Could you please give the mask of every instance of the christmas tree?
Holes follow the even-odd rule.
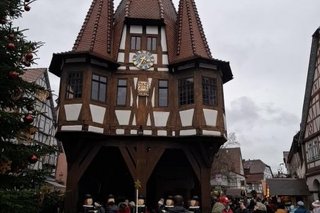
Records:
[[[51,171],[44,166],[40,169],[32,169],[31,165],[37,162],[42,157],[55,151],[55,148],[47,145],[38,143],[32,140],[32,135],[38,130],[33,124],[34,118],[42,112],[37,110],[36,103],[43,98],[47,97],[50,91],[46,91],[43,87],[23,80],[21,76],[26,72],[26,68],[35,63],[37,51],[42,44],[41,42],[34,42],[28,41],[24,35],[24,31],[14,26],[14,20],[22,17],[23,12],[27,12],[31,9],[30,4],[34,1],[26,0],[1,0],[0,3],[0,128],[0,212],[41,212],[41,207],[45,198],[43,191],[43,187],[46,177]]]

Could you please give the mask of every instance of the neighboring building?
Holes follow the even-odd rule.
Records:
[[[246,183],[243,166],[243,161],[240,147],[233,148],[221,148],[215,156],[214,162],[212,166],[211,179],[210,183],[214,190],[223,190],[228,195],[237,196],[241,196],[241,193],[245,193]]]
[[[72,51],[54,54],[50,66],[50,71],[61,78],[59,97],[57,138],[62,141],[68,162],[68,173],[65,206],[65,212],[77,212],[77,207],[82,201],[84,194],[91,193],[95,199],[104,200],[108,194],[125,197],[131,200],[135,199],[135,186],[140,186],[138,191],[146,197],[147,205],[151,207],[156,206],[159,198],[172,194],[182,194],[187,200],[196,194],[201,198],[201,207],[205,213],[210,211],[210,172],[214,154],[225,141],[227,136],[225,114],[223,84],[230,81],[233,77],[229,63],[213,58],[211,54],[194,0],[180,0],[177,12],[171,0],[122,0],[114,12],[113,0],[93,0],[82,27],[75,42]]]
[[[54,105],[52,97],[50,84],[48,74],[47,68],[34,68],[32,69],[27,69],[22,77],[23,80],[34,83],[43,87],[46,91],[42,93],[37,94],[37,99],[35,105],[35,109],[41,113],[34,118],[33,124],[36,128],[35,132],[34,132],[29,135],[30,139],[37,143],[44,144],[51,146],[57,146],[57,141],[55,137],[55,114]],[[55,173],[57,158],[57,152],[49,155],[44,156],[36,163],[32,165],[34,169],[41,169],[44,165],[52,169],[52,177],[54,177]]]
[[[320,199],[319,195],[320,193],[320,28],[318,28],[313,35],[307,78],[302,114],[301,123],[300,136],[298,141],[297,146],[301,148],[304,154],[303,156],[303,161],[305,165],[305,176],[308,187],[313,196],[312,200]],[[304,168],[302,166],[302,176],[304,172]]]
[[[244,160],[243,164],[245,176],[246,177],[247,191],[249,194],[252,190],[256,191],[258,196],[262,197],[266,195],[267,194],[265,186],[266,186],[266,179],[268,179],[273,178],[273,174],[271,168],[262,161],[258,159],[259,160]]]
[[[305,168],[304,153],[303,148],[301,143],[299,143],[300,132],[298,132],[293,138],[293,139],[290,150],[286,156],[284,164],[285,163],[287,171],[287,176],[289,177],[302,179],[305,178],[305,173],[306,169]]]

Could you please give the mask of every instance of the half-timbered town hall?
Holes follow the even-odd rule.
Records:
[[[62,141],[67,156],[68,174],[65,207],[66,212],[76,212],[85,193],[91,193],[95,199],[103,200],[109,194],[125,197],[131,200],[135,199],[135,183],[140,182],[139,193],[144,195],[149,208],[155,206],[159,198],[177,194],[183,195],[186,200],[195,195],[200,196],[203,212],[209,212],[210,204],[210,171],[214,154],[225,141],[227,136],[226,129],[223,84],[233,78],[229,63],[214,58],[209,48],[194,0],[180,0],[178,8],[175,8],[171,0],[122,0],[115,9],[113,0],[93,0],[93,1],[71,51],[54,54],[50,66],[50,71],[61,78],[58,108],[58,127],[56,137]]]

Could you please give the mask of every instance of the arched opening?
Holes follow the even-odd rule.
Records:
[[[134,192],[135,192],[133,179],[118,148],[116,147],[103,147],[98,153],[84,174],[81,178],[79,182],[79,197],[80,201],[79,204],[82,205],[82,199],[85,194],[91,194],[95,201],[102,203],[106,201],[106,197],[110,194],[114,195],[117,200],[126,198],[130,200],[134,199]]]
[[[147,184],[147,202],[150,209],[156,208],[158,200],[161,198],[165,198],[169,195],[173,195],[180,194],[185,198],[185,203],[189,199],[195,194],[200,195],[200,184],[186,156],[182,150],[174,149],[170,149],[165,151],[156,166]]]

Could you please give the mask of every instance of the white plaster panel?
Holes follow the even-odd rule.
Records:
[[[162,51],[167,51],[167,47],[166,36],[165,29],[163,26],[161,29],[161,41]]]
[[[149,34],[156,34],[157,36],[158,32],[158,27],[156,26],[147,26],[146,29],[146,33]]]
[[[154,112],[154,116],[155,124],[156,127],[163,127],[167,125],[168,118],[170,113],[168,112]]]
[[[188,110],[180,111],[180,113],[179,111],[180,115],[182,126],[192,126],[193,117],[194,113],[194,109],[190,109]]]
[[[213,131],[203,130],[202,133],[202,135],[206,135],[217,136],[221,136],[221,132],[217,131]]]
[[[158,136],[167,136],[167,131],[165,130],[158,130],[157,133]]]
[[[130,90],[130,97],[131,95],[130,100],[130,106],[133,106],[133,92],[134,91]]]
[[[106,110],[106,108],[90,104],[90,108],[92,119],[92,121],[98,123],[103,124]]]
[[[320,161],[319,160],[315,162],[315,165],[316,167],[320,165]]]
[[[69,121],[77,121],[79,117],[80,112],[82,107],[82,104],[66,104],[68,105],[64,105],[66,116],[66,120]]]
[[[62,126],[61,129],[63,131],[82,131],[82,125],[71,125],[67,126]]]
[[[154,58],[154,64],[158,64],[157,59],[157,54],[152,54]],[[151,67],[149,70],[152,69]]]
[[[172,134],[174,137],[176,135],[176,131],[173,131]]]
[[[134,79],[134,87],[137,88],[137,86],[138,78],[136,76]]]
[[[211,126],[216,126],[218,112],[216,110],[204,109],[203,108],[205,120],[206,121],[206,125]]]
[[[164,65],[168,65],[169,63],[168,59],[168,55],[167,54],[163,54],[162,57],[162,64]]]
[[[104,130],[104,129],[99,127],[89,126],[88,129],[89,133],[90,132],[100,133],[103,134]]]
[[[158,68],[158,71],[165,72],[169,71],[169,69],[167,68]]]
[[[138,25],[131,25],[130,28],[130,33],[142,34],[143,30],[142,26]]]
[[[145,135],[152,135],[152,130],[144,130],[143,133]]]
[[[140,69],[134,66],[130,66],[129,69],[132,70],[140,70]],[[132,63],[132,62],[131,61],[131,63]]]
[[[124,50],[125,48],[125,43],[126,39],[127,29],[126,25],[124,25],[122,36],[121,38],[120,49]]]
[[[137,135],[137,130],[130,130],[130,134]]]
[[[132,125],[136,125],[136,116],[134,114],[133,118]]]
[[[152,98],[151,96],[152,107],[155,107],[155,88],[153,88],[152,91]]]
[[[147,126],[151,126],[151,121],[150,114],[148,114],[147,122]]]
[[[196,135],[196,129],[191,129],[189,130],[181,130],[180,132],[180,136],[183,136]]]
[[[125,133],[124,129],[116,129],[116,134],[119,135],[123,135]]]
[[[118,56],[117,62],[124,62],[125,57],[125,53],[120,52],[119,51]]]
[[[131,113],[131,111],[129,110],[116,110],[115,113],[116,113],[117,119],[119,123],[119,125],[129,125],[129,121]]]
[[[132,63],[133,63],[133,56],[136,54],[134,53],[129,53],[129,62]],[[136,68],[136,67],[135,66],[135,68]],[[131,68],[130,67],[130,69],[131,69]]]
[[[117,68],[119,69],[117,70],[126,70],[126,66],[121,66]]]

